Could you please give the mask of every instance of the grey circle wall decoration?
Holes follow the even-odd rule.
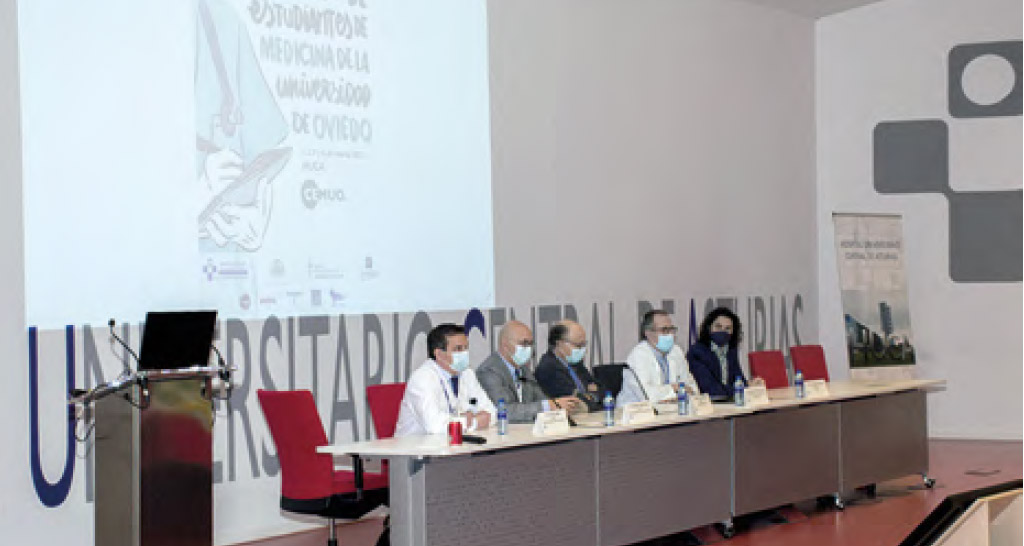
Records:
[[[953,47],[948,54],[948,105],[950,115],[956,118],[968,118],[1010,116],[1022,115],[1022,84],[1021,80],[1022,54],[1022,42],[1018,40],[964,44]],[[991,57],[1001,58],[1012,71],[1013,84],[1010,90],[1002,99],[990,104],[976,102],[977,98],[967,92],[971,85],[968,77],[968,89],[965,89],[965,76],[971,76],[969,69],[973,66],[978,67],[977,61],[984,63]]]

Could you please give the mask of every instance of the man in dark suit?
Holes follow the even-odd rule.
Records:
[[[549,397],[576,396],[586,405],[589,411],[600,411],[602,407],[602,399],[605,390],[594,378],[583,362],[587,343],[585,331],[577,322],[566,320],[555,324],[550,329],[548,339],[549,350],[541,358],[536,370],[536,377],[542,389]]]
[[[528,423],[533,422],[538,412],[559,409],[573,410],[580,401],[571,395],[550,400],[543,392],[529,367],[534,343],[532,332],[525,324],[514,320],[505,324],[500,331],[498,348],[476,370],[477,379],[493,403],[497,404],[499,400],[504,399],[510,423]]]

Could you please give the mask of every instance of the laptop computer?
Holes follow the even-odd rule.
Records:
[[[143,329],[139,361],[139,370],[175,369],[195,366],[204,366],[208,364],[216,322],[217,312],[208,310],[202,311],[158,312],[148,312]]]

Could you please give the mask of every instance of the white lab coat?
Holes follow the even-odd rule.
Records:
[[[663,373],[655,355],[656,348],[652,346],[645,340],[637,344],[630,352],[626,360],[630,369],[623,371],[623,387],[617,400],[617,407],[632,402],[645,400],[644,391],[650,401],[656,403],[666,399],[675,399],[675,392],[671,384],[681,381],[694,390],[698,391],[697,385],[690,372],[682,350],[678,345],[674,345],[667,355],[670,383],[665,384]]]
[[[490,424],[496,423],[496,410],[486,393],[480,385],[472,369],[468,369],[459,374],[459,394],[456,400],[451,389],[450,374],[434,361],[429,358],[413,372],[406,384],[406,389],[401,405],[395,432],[395,437],[428,434],[446,434],[451,410],[466,411],[470,407],[469,400],[473,398],[477,399],[477,411],[487,411],[490,415]]]

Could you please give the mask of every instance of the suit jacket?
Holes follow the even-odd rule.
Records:
[[[690,371],[698,385],[700,392],[714,396],[718,395],[731,396],[736,378],[740,378],[746,385],[746,381],[738,360],[737,349],[731,347],[727,354],[728,376],[727,381],[723,381],[719,359],[709,345],[698,342],[691,346],[686,355]]]
[[[570,395],[578,388],[567,368],[550,349],[540,359],[535,374],[538,382],[545,393],[552,398]],[[570,365],[584,387],[584,392],[577,392],[577,396],[585,403],[590,411],[600,411],[605,390],[594,378],[586,366],[581,363]]]
[[[497,406],[499,398],[505,400],[510,423],[533,423],[537,413],[545,410],[543,401],[547,400],[533,373],[528,366],[521,367],[522,377],[519,381],[522,393],[521,400],[516,389],[516,379],[511,375],[507,366],[499,353],[494,351],[476,370],[477,379],[493,403]]]

